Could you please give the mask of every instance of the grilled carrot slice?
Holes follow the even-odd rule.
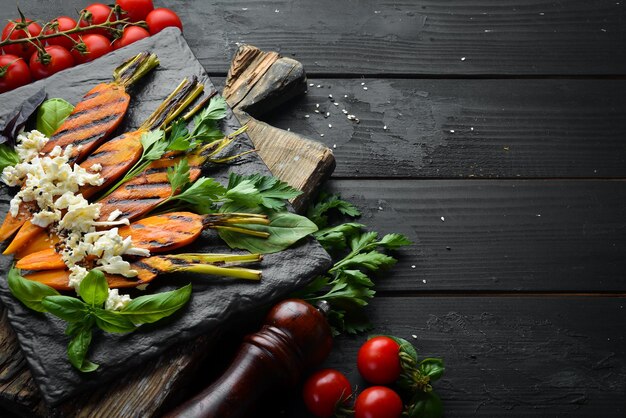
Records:
[[[199,215],[189,212],[175,212],[148,217],[121,228],[117,231],[122,238],[130,236],[133,242],[133,246],[148,250],[152,253],[160,253],[174,250],[190,244],[198,238],[203,230],[207,228],[220,229],[224,228],[234,230],[246,234],[267,237],[268,233],[245,229],[240,226],[230,226],[245,224],[269,224],[267,216],[254,214],[234,213]],[[16,268],[33,271],[42,270],[64,269],[65,265],[60,255],[52,248],[48,248],[29,254],[17,261]]]
[[[72,161],[80,161],[94,149],[119,126],[126,112],[131,98],[125,90],[159,64],[156,55],[145,52],[139,54],[123,64],[114,71],[114,80],[110,83],[102,83],[96,86],[83,97],[82,101],[78,103],[73,111],[53,135],[41,152],[48,153],[56,146],[64,148],[68,145],[73,145],[71,157]]]
[[[43,149],[42,152],[48,153],[57,145],[64,147],[70,144],[74,145],[71,156],[72,160],[79,160],[86,155],[111,134],[121,122],[129,104],[130,96],[125,92],[127,88],[159,64],[156,54],[141,53],[124,63],[114,71],[114,81],[110,83],[101,83],[88,92],[76,106]],[[0,241],[6,240],[16,232],[30,216],[31,211],[21,210],[15,218],[8,213],[0,230]]]
[[[177,272],[185,272],[238,278],[248,280],[260,280],[262,271],[239,267],[231,266],[243,263],[257,262],[262,260],[262,256],[258,254],[181,254],[166,256],[155,256],[143,259],[132,264],[132,268],[139,273],[135,278],[126,278],[122,276],[105,274],[110,288],[132,288],[149,283],[160,275]],[[69,285],[69,270],[57,270],[39,271],[23,276],[27,279],[39,282],[62,291],[73,290]]]

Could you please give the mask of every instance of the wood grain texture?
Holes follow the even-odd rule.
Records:
[[[377,290],[400,292],[611,292],[626,293],[626,181],[485,180],[333,180],[329,191],[338,193],[362,209],[363,215],[358,221],[382,233],[398,232],[406,235],[414,244],[398,253],[399,261],[391,274],[382,274],[377,282]]]
[[[513,178],[518,177],[626,177],[626,143],[623,138],[626,127],[626,80],[465,80],[309,79],[308,93],[261,118],[271,125],[320,140],[332,149],[337,160],[336,177],[348,177]],[[347,119],[344,109],[358,118],[359,123]]]
[[[617,418],[626,415],[626,339],[622,327],[626,319],[626,298],[601,298],[514,297],[502,298],[478,297],[424,297],[414,298],[398,297],[394,298],[376,298],[367,311],[376,326],[371,333],[395,335],[412,341],[421,357],[443,357],[446,367],[444,377],[433,385],[443,401],[446,417],[594,417]],[[330,357],[322,366],[338,369],[346,374],[352,383],[363,389],[367,385],[358,375],[355,365],[358,348],[366,340],[366,336],[338,338]],[[307,416],[297,394],[280,416],[292,418]]]
[[[412,0],[396,1],[362,0],[357,2],[324,0],[277,0],[270,3],[250,0],[235,0],[212,2],[201,0],[168,0],[159,4],[176,10],[184,23],[185,34],[200,61],[211,75],[225,74],[238,43],[249,43],[267,50],[275,50],[300,60],[310,74],[381,75],[387,74],[404,75],[543,75],[626,74],[626,51],[623,47],[626,27],[625,3],[613,0],[573,0],[562,2],[546,0],[489,0],[478,2],[454,0]],[[61,15],[72,16],[86,4],[80,0],[22,0],[19,7],[31,18],[49,19]],[[0,21],[16,17],[13,3],[0,10]]]

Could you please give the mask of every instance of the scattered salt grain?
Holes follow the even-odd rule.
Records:
[[[379,211],[383,211],[383,209],[380,205],[378,208]]]
[[[384,125],[383,128],[385,130],[387,130],[387,125]]]
[[[462,57],[461,60],[461,61],[465,61],[466,59],[466,57]]]
[[[317,105],[316,103],[316,108],[319,108],[320,107],[319,102]]]
[[[333,148],[336,149],[337,147],[337,145],[335,144],[333,144]]]
[[[443,223],[445,220],[444,216],[440,216],[442,217],[440,218]]]
[[[455,133],[455,130],[452,129],[448,132],[452,133]]]
[[[368,90],[368,88],[367,87],[363,87],[363,90]]]
[[[348,111],[346,109],[342,109],[342,113],[347,114],[348,114]]]
[[[322,86],[318,84],[316,87],[319,88],[323,87]]]
[[[303,117],[308,118],[311,116],[308,114],[307,114]]]
[[[330,112],[327,112],[326,115],[326,117],[329,117],[330,116]]]
[[[320,133],[320,137],[324,137],[324,136],[323,132],[321,135]]]
[[[314,86],[314,83],[310,83],[309,86],[312,87]]]
[[[331,128],[332,128],[332,124],[328,124],[328,127]]]
[[[339,103],[336,102],[332,103],[336,106],[339,106]]]
[[[314,112],[319,114],[320,113],[319,110],[315,109]]]
[[[471,129],[469,130],[474,131],[474,128],[472,127],[469,128]]]
[[[416,268],[416,265],[411,265],[411,268],[414,269]]]
[[[331,99],[334,97],[332,96],[334,95],[330,94],[327,96]]]
[[[425,284],[428,282],[426,281],[428,280],[424,279],[421,281]]]
[[[412,338],[417,339],[418,338],[417,335],[413,334],[412,337]]]

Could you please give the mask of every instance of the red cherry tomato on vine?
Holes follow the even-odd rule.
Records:
[[[371,339],[364,343],[359,350],[357,357],[357,366],[360,373],[364,379],[371,383],[378,384],[388,384],[392,383],[398,379],[401,372],[401,368],[399,354],[399,344],[389,337],[379,336]]]
[[[29,83],[31,80],[31,76],[29,68],[23,58],[13,55],[0,55],[0,93],[3,93]]]
[[[113,48],[118,49],[129,45],[141,39],[146,38],[150,36],[149,32],[143,28],[138,26],[127,26],[123,31],[122,37],[118,39],[113,42]]]
[[[127,17],[129,18],[131,22],[135,22],[145,20],[147,16],[154,8],[153,1],[151,0],[116,0],[115,3],[121,7],[123,11],[122,18]]]
[[[38,52],[34,53],[30,59],[30,67],[33,78],[37,80],[48,77],[51,75],[68,68],[72,67],[74,64],[74,59],[69,51],[64,48],[57,45],[46,46],[45,49],[46,54],[42,58]]]
[[[357,398],[354,407],[354,418],[400,418],[403,410],[403,404],[399,395],[393,390],[383,386],[373,386],[364,390]]]
[[[13,40],[22,39],[32,36],[38,36],[41,32],[42,28],[39,24],[27,18],[25,23],[22,23],[19,19],[17,27],[14,23],[10,22],[5,26],[2,32],[1,38],[3,41],[9,38]],[[25,43],[7,45],[2,48],[5,54],[9,54],[18,56],[27,59],[36,51],[35,46],[27,42]]]
[[[95,3],[90,5],[89,5],[82,11],[84,18],[81,19],[79,23],[81,27],[92,25],[98,25],[108,22],[110,15],[112,20],[116,19],[111,14],[112,9],[107,5],[100,3]],[[97,28],[84,32],[91,34],[99,34],[111,38],[111,33],[107,30],[103,28]]]
[[[333,417],[337,406],[342,403],[351,396],[352,390],[349,381],[341,372],[331,369],[325,369],[317,372],[310,376],[305,383],[303,389],[303,397],[305,404],[310,412],[318,418],[328,418]]]
[[[182,32],[182,22],[178,15],[173,11],[169,9],[165,8],[158,8],[149,13],[146,19],[151,35],[155,34],[167,27],[178,27]]]
[[[69,17],[65,16],[61,16],[51,22],[55,27],[55,28],[50,27],[49,29],[46,29],[45,34],[48,35],[56,33],[73,29],[78,25],[75,20]],[[64,35],[60,35],[46,39],[47,45],[57,45],[69,50],[73,47],[78,39],[78,34],[73,34],[68,37]]]
[[[71,52],[72,56],[77,64],[80,64],[91,61],[112,51],[113,49],[109,39],[99,34],[88,34],[83,36],[82,37],[82,43],[78,44]]]

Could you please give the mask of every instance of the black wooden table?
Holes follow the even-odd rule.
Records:
[[[482,416],[621,417],[626,416],[626,98],[626,1],[461,0],[349,1],[210,1],[154,0],[179,12],[185,25],[185,36],[194,52],[218,84],[222,82],[238,43],[248,43],[267,50],[276,50],[303,63],[311,81],[308,93],[272,113],[265,121],[324,142],[334,150],[338,165],[328,187],[363,209],[361,222],[382,233],[401,232],[415,243],[400,253],[397,267],[378,281],[378,294],[368,311],[378,333],[389,333],[412,340],[423,356],[443,356],[448,370],[437,386],[448,417]],[[356,352],[365,337],[339,337],[326,366],[338,368],[362,386],[355,365]],[[21,0],[20,7],[41,19],[72,13],[86,4],[83,0]],[[282,406],[281,416],[305,416],[298,395],[289,395]],[[4,0],[0,18],[13,17],[14,2]],[[342,109],[359,118],[360,124],[347,119]],[[217,354],[214,369],[227,355]],[[241,335],[231,335],[233,347]],[[340,104],[333,106],[329,94]]]

